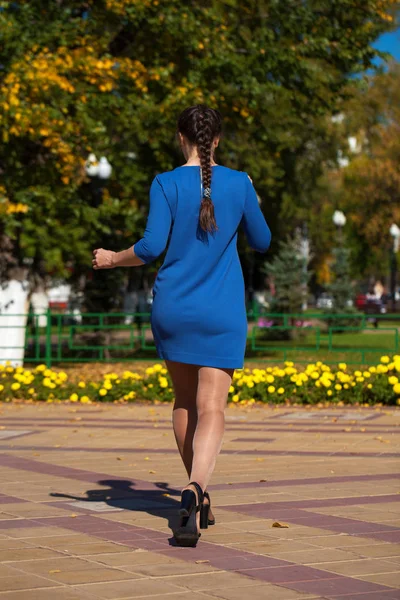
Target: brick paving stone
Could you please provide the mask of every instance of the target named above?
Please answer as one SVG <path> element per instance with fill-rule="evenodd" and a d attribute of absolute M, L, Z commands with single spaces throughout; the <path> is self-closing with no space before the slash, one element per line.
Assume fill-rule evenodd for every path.
<path fill-rule="evenodd" d="M 6 591 L 17 590 L 25 590 L 36 588 L 54 587 L 55 583 L 47 579 L 32 574 L 26 575 L 19 573 L 15 574 L 17 575 L 8 576 L 0 578 L 0 592 Z"/>
<path fill-rule="evenodd" d="M 95 597 L 84 592 L 78 591 L 72 588 L 61 587 L 60 586 L 43 589 L 27 590 L 19 591 L 5 592 L 0 594 L 1 600 L 94 600 Z"/>
<path fill-rule="evenodd" d="M 169 581 L 155 580 L 139 579 L 141 580 L 135 580 L 104 583 L 96 583 L 89 585 L 77 585 L 76 589 L 90 594 L 101 599 L 107 600 L 135 598 L 143 596 L 150 596 L 162 595 L 167 598 L 167 594 L 180 592 L 185 590 Z"/>
<path fill-rule="evenodd" d="M 318 596 L 306 594 L 270 584 L 253 585 L 249 591 L 252 600 L 319 600 Z M 208 591 L 209 594 L 215 598 L 221 598 L 225 600 L 243 600 L 243 588 L 229 588 L 224 590 L 220 589 L 213 591 Z"/>
<path fill-rule="evenodd" d="M 0 441 L 0 600 L 74 600 L 140 598 L 195 600 L 240 600 L 251 593 L 253 600 L 326 600 L 392 600 L 400 597 L 400 507 L 398 461 L 400 454 L 400 409 L 385 410 L 344 408 L 325 410 L 282 407 L 228 408 L 225 443 L 209 488 L 218 524 L 204 531 L 196 549 L 171 547 L 171 527 L 176 526 L 179 491 L 186 480 L 169 423 L 171 406 L 40 406 L 10 405 L 4 407 L 5 438 Z M 285 528 L 271 527 L 275 521 L 289 525 Z M 390 446 L 378 439 L 390 439 Z"/>

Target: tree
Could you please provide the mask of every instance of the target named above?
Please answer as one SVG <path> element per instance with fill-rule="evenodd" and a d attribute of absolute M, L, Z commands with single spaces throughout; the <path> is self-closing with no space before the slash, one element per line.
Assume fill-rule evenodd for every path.
<path fill-rule="evenodd" d="M 271 311 L 279 313 L 301 313 L 303 305 L 307 297 L 307 284 L 311 275 L 307 268 L 307 260 L 301 255 L 299 244 L 299 239 L 295 238 L 289 238 L 279 243 L 279 251 L 269 263 L 266 263 L 264 268 L 265 272 L 273 282 L 275 290 L 275 294 L 272 302 Z"/>
<path fill-rule="evenodd" d="M 350 105 L 349 122 L 363 150 L 353 159 L 343 174 L 343 205 L 351 225 L 350 238 L 354 256 L 354 265 L 360 274 L 384 276 L 388 271 L 389 253 L 392 243 L 389 228 L 393 222 L 400 223 L 400 138 L 399 134 L 400 122 L 400 64 L 393 63 L 388 71 L 368 81 L 365 90 L 357 96 Z"/>
<path fill-rule="evenodd" d="M 178 160 L 172 134 L 178 112 L 190 103 L 205 102 L 222 110 L 227 126 L 221 160 L 229 166 L 250 171 L 264 200 L 273 225 L 284 195 L 295 195 L 296 189 L 289 189 L 295 161 L 314 134 L 314 117 L 332 112 L 349 93 L 349 77 L 370 67 L 377 53 L 370 45 L 377 35 L 391 26 L 393 0 L 324 1 L 235 0 L 189 4 L 183 9 L 179 0 L 121 0 L 53 2 L 42 0 L 1 2 L 0 23 L 3 35 L 0 127 L 3 132 L 0 165 L 2 180 L 2 235 L 13 240 L 13 261 L 21 266 L 26 258 L 32 258 L 31 273 L 44 263 L 46 271 L 67 276 L 67 265 L 76 271 L 89 268 L 91 247 L 105 235 L 116 249 L 134 241 L 143 226 L 149 183 L 156 172 L 174 167 Z M 90 151 L 108 156 L 115 173 L 99 205 L 94 207 L 83 166 Z M 1 257 L 8 264 L 9 253 Z"/>

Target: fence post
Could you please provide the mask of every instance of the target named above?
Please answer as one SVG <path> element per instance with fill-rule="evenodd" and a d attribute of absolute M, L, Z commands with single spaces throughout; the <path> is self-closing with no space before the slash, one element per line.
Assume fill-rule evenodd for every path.
<path fill-rule="evenodd" d="M 46 312 L 47 317 L 46 322 L 46 328 L 45 351 L 45 363 L 47 367 L 47 368 L 51 368 L 52 358 L 51 334 L 51 312 L 49 308 L 48 308 Z"/>

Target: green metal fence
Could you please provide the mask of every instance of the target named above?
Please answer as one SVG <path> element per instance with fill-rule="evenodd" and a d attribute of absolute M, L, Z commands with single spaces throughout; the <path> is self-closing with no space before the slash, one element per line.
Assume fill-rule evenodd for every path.
<path fill-rule="evenodd" d="M 351 364 L 364 364 L 376 359 L 382 354 L 400 353 L 399 340 L 400 315 L 327 315 L 322 313 L 308 314 L 283 314 L 267 313 L 259 314 L 252 311 L 248 313 L 249 323 L 246 359 L 261 362 L 279 362 L 287 360 L 302 362 L 321 360 L 329 364 L 343 360 Z M 44 363 L 48 366 L 70 362 L 113 362 L 153 359 L 157 356 L 150 326 L 150 313 L 83 313 L 77 317 L 73 314 L 56 314 L 49 311 L 43 315 L 28 314 L 26 327 L 21 325 L 25 332 L 23 345 L 12 346 L 9 342 L 11 329 L 15 329 L 15 325 L 6 325 L 6 315 L 0 315 L 0 357 L 2 361 L 15 359 L 15 352 L 24 350 L 24 362 L 29 363 Z M 46 326 L 39 327 L 43 320 Z M 24 315 L 10 315 L 15 318 Z M 379 325 L 376 329 L 376 318 Z"/>

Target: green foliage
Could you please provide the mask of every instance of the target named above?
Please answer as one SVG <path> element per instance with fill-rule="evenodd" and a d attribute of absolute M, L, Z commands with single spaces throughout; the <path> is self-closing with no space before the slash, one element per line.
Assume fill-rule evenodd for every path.
<path fill-rule="evenodd" d="M 327 289 L 332 298 L 333 308 L 323 310 L 325 314 L 331 315 L 336 318 L 327 321 L 328 326 L 335 327 L 335 332 L 340 333 L 342 327 L 352 327 L 361 325 L 361 316 L 357 310 L 353 305 L 354 295 L 354 287 L 350 275 L 350 250 L 343 245 L 342 241 L 339 240 L 339 244 L 333 251 L 334 261 L 331 266 L 332 280 Z M 337 314 L 355 315 L 355 319 L 351 318 L 338 319 Z"/>
<path fill-rule="evenodd" d="M 307 296 L 307 284 L 310 278 L 311 274 L 307 269 L 307 261 L 301 254 L 299 248 L 299 242 L 297 238 L 292 239 L 288 239 L 279 243 L 279 248 L 278 252 L 270 263 L 265 264 L 264 271 L 274 283 L 275 293 L 271 308 L 271 312 L 282 313 L 300 313 Z"/>
<path fill-rule="evenodd" d="M 183 5 L 177 0 L 121 0 L 52 2 L 47 0 L 1 1 L 0 8 L 2 82 L 0 86 L 0 126 L 3 138 L 0 150 L 0 170 L 3 186 L 0 190 L 0 234 L 14 243 L 13 260 L 21 265 L 26 257 L 33 258 L 32 270 L 43 264 L 47 272 L 60 275 L 87 273 L 91 267 L 91 251 L 96 245 L 118 250 L 132 244 L 141 234 L 146 213 L 149 184 L 155 173 L 175 167 L 181 161 L 173 139 L 177 113 L 190 104 L 204 102 L 221 110 L 225 121 L 225 138 L 218 160 L 223 164 L 250 172 L 265 203 L 266 212 L 274 232 L 278 232 L 279 207 L 295 206 L 305 181 L 314 181 L 321 159 L 314 140 L 325 139 L 320 119 L 338 109 L 356 83 L 351 76 L 371 67 L 373 58 L 379 53 L 370 46 L 377 36 L 391 26 L 391 0 L 311 0 L 299 3 L 295 0 L 230 0 Z M 89 152 L 107 156 L 113 167 L 113 177 L 102 194 L 99 206 L 85 175 L 83 166 Z M 3 254 L 0 258 L 9 265 L 10 256 Z M 314 175 L 310 179 L 310 156 Z"/>

